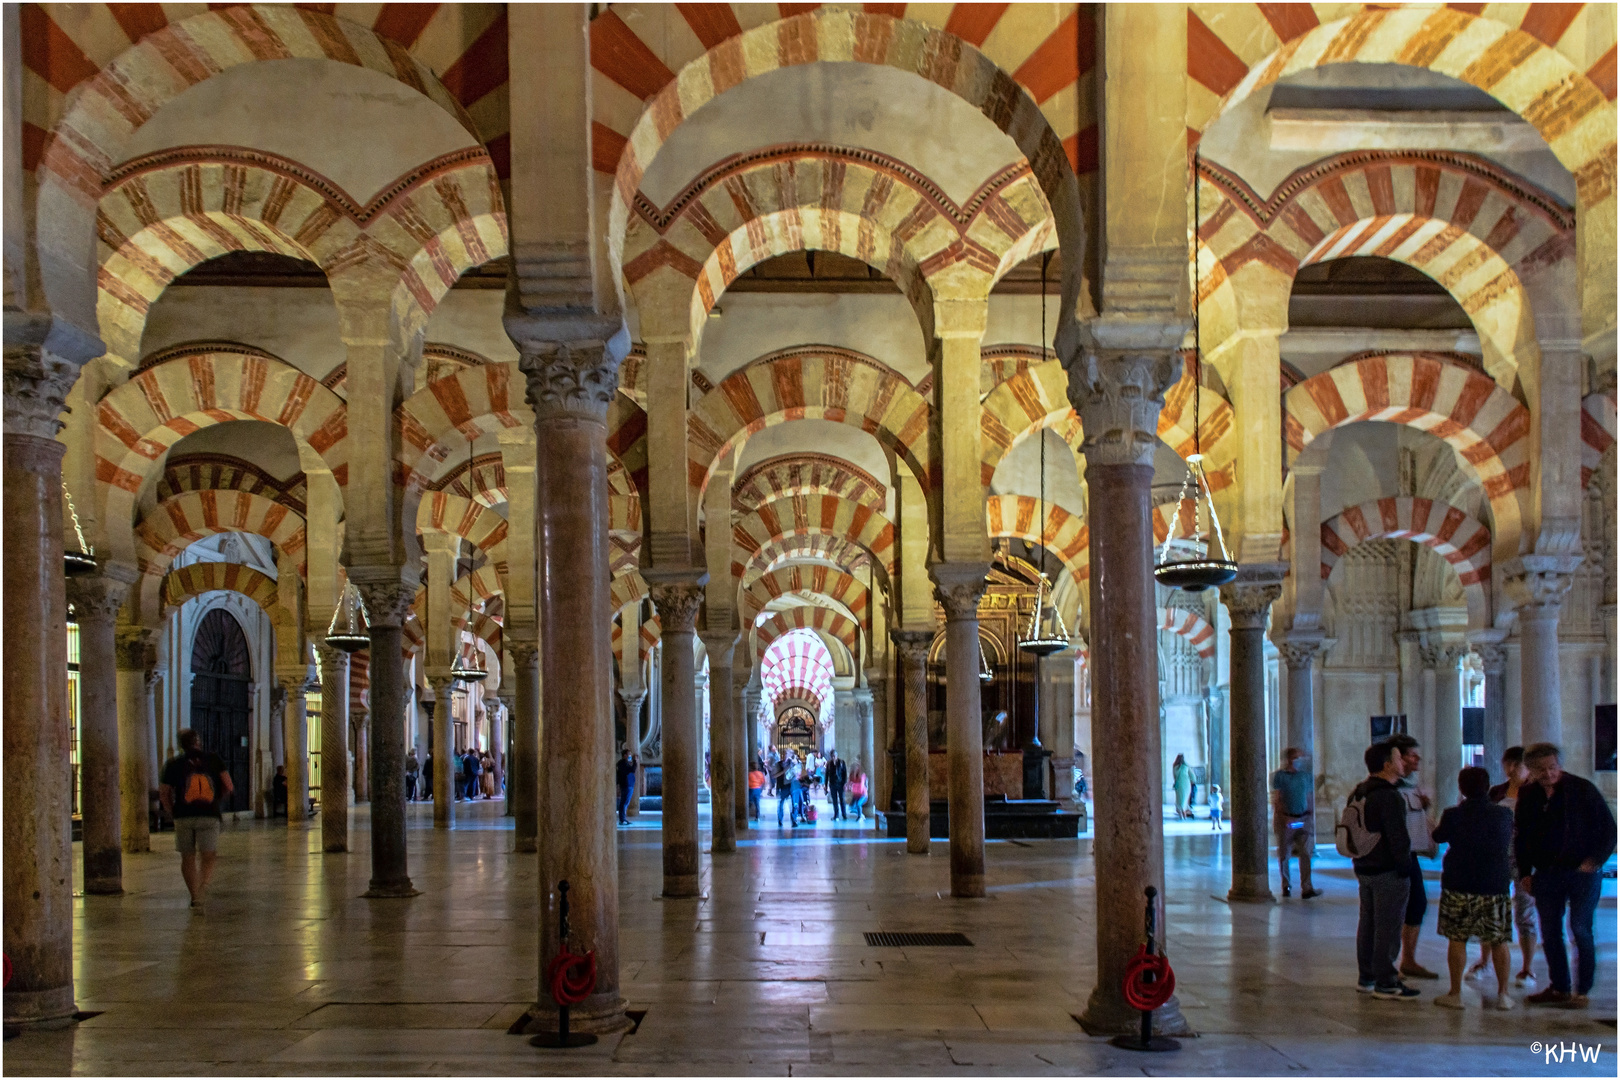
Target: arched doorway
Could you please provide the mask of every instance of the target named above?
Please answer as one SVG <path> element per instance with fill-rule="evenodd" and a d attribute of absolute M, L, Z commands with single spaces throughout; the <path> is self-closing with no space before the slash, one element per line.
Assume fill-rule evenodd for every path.
<path fill-rule="evenodd" d="M 249 759 L 251 662 L 247 638 L 238 621 L 225 610 L 216 608 L 205 614 L 195 633 L 191 665 L 192 677 L 190 723 L 199 736 L 203 747 L 223 759 L 235 787 L 221 808 L 226 812 L 249 810 Z"/>

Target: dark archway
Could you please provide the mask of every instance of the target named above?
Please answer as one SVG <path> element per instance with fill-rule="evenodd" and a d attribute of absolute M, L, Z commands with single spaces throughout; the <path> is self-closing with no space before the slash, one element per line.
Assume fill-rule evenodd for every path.
<path fill-rule="evenodd" d="M 250 809 L 251 660 L 247 638 L 238 621 L 226 610 L 216 608 L 205 614 L 195 633 L 191 665 L 192 676 L 190 724 L 200 737 L 202 746 L 224 760 L 235 789 L 220 808 L 227 813 Z"/>

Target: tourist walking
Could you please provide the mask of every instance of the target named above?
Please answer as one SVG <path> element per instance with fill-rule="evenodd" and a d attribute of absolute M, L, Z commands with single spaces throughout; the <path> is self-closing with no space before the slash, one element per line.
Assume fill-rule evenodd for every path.
<path fill-rule="evenodd" d="M 433 751 L 429 750 L 424 759 L 419 787 L 419 797 L 423 800 L 430 800 L 433 796 L 433 781 L 434 759 Z"/>
<path fill-rule="evenodd" d="M 788 778 L 788 773 L 792 764 L 788 755 L 784 754 L 778 757 L 773 767 L 773 791 L 778 801 L 778 827 L 782 827 L 784 823 L 784 809 L 790 801 L 791 793 Z M 795 807 L 794 820 L 796 824 L 797 815 Z"/>
<path fill-rule="evenodd" d="M 829 799 L 833 820 L 842 820 L 847 818 L 845 803 L 845 788 L 848 778 L 848 769 L 846 763 L 839 759 L 835 750 L 829 753 L 825 769 L 825 773 Z"/>
<path fill-rule="evenodd" d="M 1439 979 L 1438 973 L 1423 967 L 1416 959 L 1415 953 L 1427 909 L 1427 896 L 1419 856 L 1432 858 L 1438 852 L 1432 836 L 1432 825 L 1429 814 L 1433 801 L 1431 793 L 1422 785 L 1419 771 L 1422 760 L 1417 739 L 1405 733 L 1396 733 L 1385 741 L 1401 752 L 1406 773 L 1397 785 L 1407 804 L 1407 821 L 1411 850 L 1408 871 L 1410 885 L 1402 937 L 1400 973 L 1408 978 Z"/>
<path fill-rule="evenodd" d="M 498 793 L 496 783 L 495 762 L 493 756 L 486 750 L 480 757 L 480 778 L 481 788 L 485 797 L 491 800 L 495 799 Z"/>
<path fill-rule="evenodd" d="M 1458 805 L 1444 810 L 1432 835 L 1436 842 L 1449 845 L 1443 863 L 1437 932 L 1448 941 L 1449 992 L 1434 999 L 1437 1006 L 1463 1009 L 1460 992 L 1469 938 L 1478 938 L 1491 955 L 1498 985 L 1495 1009 L 1509 1010 L 1515 1006 L 1508 994 L 1509 970 L 1509 944 L 1512 934 L 1509 862 L 1509 849 L 1513 834 L 1513 812 L 1489 799 L 1489 774 L 1484 768 L 1470 767 L 1460 770 L 1458 784 L 1462 798 Z"/>
<path fill-rule="evenodd" d="M 1212 826 L 1212 831 L 1221 831 L 1224 808 L 1224 796 L 1219 785 L 1211 785 L 1209 797 L 1209 816 Z"/>
<path fill-rule="evenodd" d="M 858 760 L 850 774 L 847 789 L 849 799 L 848 816 L 858 822 L 864 817 L 864 808 L 868 799 L 868 779 Z"/>
<path fill-rule="evenodd" d="M 1524 762 L 1532 782 L 1521 789 L 1515 813 L 1517 832 L 1514 842 L 1520 882 L 1533 895 L 1539 918 L 1549 977 L 1549 987 L 1525 999 L 1529 1004 L 1585 1008 L 1595 979 L 1594 917 L 1601 893 L 1601 867 L 1616 850 L 1616 821 L 1599 789 L 1588 780 L 1563 771 L 1559 747 L 1545 741 L 1525 748 Z M 1577 954 L 1577 969 L 1573 981 L 1565 943 L 1564 924 L 1566 907 Z"/>
<path fill-rule="evenodd" d="M 807 765 L 795 760 L 790 760 L 787 778 L 791 803 L 792 825 L 796 828 L 805 818 L 805 785 L 808 779 L 806 774 Z"/>
<path fill-rule="evenodd" d="M 622 826 L 629 826 L 628 810 L 635 783 L 638 761 L 627 745 L 622 751 L 620 759 L 616 764 L 615 773 L 617 794 L 616 799 L 616 809 L 617 823 Z"/>
<path fill-rule="evenodd" d="M 407 802 L 415 800 L 420 766 L 414 746 L 408 753 L 405 763 L 405 797 Z"/>
<path fill-rule="evenodd" d="M 1312 884 L 1312 861 L 1315 843 L 1314 777 L 1304 751 L 1291 747 L 1284 751 L 1282 767 L 1271 775 L 1272 822 L 1280 870 L 1282 894 L 1285 898 L 1291 895 L 1289 868 L 1291 855 L 1298 858 L 1302 900 L 1322 895 Z"/>
<path fill-rule="evenodd" d="M 234 784 L 221 758 L 202 748 L 198 734 L 188 727 L 177 734 L 182 753 L 166 761 L 160 776 L 159 800 L 174 822 L 176 849 L 181 855 L 181 871 L 190 896 L 190 907 L 194 914 L 203 915 L 205 895 L 215 867 L 218 841 L 222 826 L 221 802 L 234 791 Z"/>
<path fill-rule="evenodd" d="M 1184 754 L 1177 754 L 1172 766 L 1173 787 L 1176 799 L 1176 817 L 1183 819 L 1191 816 L 1190 803 L 1192 780 L 1192 771 L 1185 761 Z"/>
<path fill-rule="evenodd" d="M 1536 981 L 1532 968 L 1539 934 L 1534 899 L 1527 888 L 1522 887 L 1515 854 L 1509 846 L 1509 871 L 1512 884 L 1513 919 L 1521 956 L 1520 969 L 1513 978 L 1517 986 L 1534 986 Z M 1518 745 L 1505 750 L 1501 762 L 1506 781 L 1490 788 L 1489 799 L 1511 811 L 1515 811 L 1521 789 L 1530 779 L 1524 763 L 1524 749 Z M 1482 947 L 1480 959 L 1469 972 L 1469 978 L 1482 977 L 1489 960 L 1489 950 Z"/>
<path fill-rule="evenodd" d="M 756 761 L 748 774 L 748 795 L 749 815 L 752 820 L 756 821 L 760 820 L 761 804 L 761 799 L 767 779 L 760 762 Z"/>
<path fill-rule="evenodd" d="M 1343 822 L 1348 827 L 1359 813 L 1360 835 L 1351 827 L 1350 839 L 1362 853 L 1352 858 L 1360 895 L 1357 936 L 1358 991 L 1391 1000 L 1413 1000 L 1420 994 L 1400 981 L 1396 968 L 1409 886 L 1410 839 L 1406 826 L 1406 800 L 1395 784 L 1406 772 L 1400 749 L 1386 743 L 1374 743 L 1363 755 L 1369 776 L 1349 796 Z"/>

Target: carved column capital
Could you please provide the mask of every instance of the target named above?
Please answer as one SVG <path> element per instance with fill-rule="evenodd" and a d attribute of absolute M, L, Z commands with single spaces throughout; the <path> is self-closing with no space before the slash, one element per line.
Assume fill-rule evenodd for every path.
<path fill-rule="evenodd" d="M 74 608 L 78 621 L 82 623 L 110 623 L 115 621 L 128 596 L 130 583 L 117 576 L 104 573 L 68 579 L 66 583 L 67 598 Z"/>
<path fill-rule="evenodd" d="M 287 704 L 289 697 L 289 688 L 278 682 L 272 685 L 270 707 L 273 714 L 280 714 Z"/>
<path fill-rule="evenodd" d="M 4 349 L 3 378 L 5 434 L 27 435 L 52 441 L 63 425 L 61 415 L 68 395 L 86 362 L 105 351 L 99 340 L 45 313 L 9 311 L 4 314 Z"/>
<path fill-rule="evenodd" d="M 1264 629 L 1271 604 L 1282 594 L 1280 582 L 1262 581 L 1244 581 L 1241 577 L 1236 581 L 1220 587 L 1221 600 L 1228 609 L 1233 629 Z"/>
<path fill-rule="evenodd" d="M 930 578 L 934 583 L 936 597 L 945 610 L 947 621 L 977 619 L 979 602 L 985 590 L 990 563 L 936 563 L 929 567 Z"/>
<path fill-rule="evenodd" d="M 1507 649 L 1505 645 L 1498 643 L 1477 642 L 1473 646 L 1473 650 L 1480 658 L 1483 671 L 1488 676 L 1496 676 L 1505 674 L 1507 659 Z"/>
<path fill-rule="evenodd" d="M 1517 557 L 1504 567 L 1503 581 L 1509 596 L 1518 610 L 1521 619 L 1556 619 L 1561 611 L 1564 598 L 1573 584 L 1574 574 L 1584 560 L 1581 556 L 1552 556 L 1531 554 Z"/>
<path fill-rule="evenodd" d="M 1286 640 L 1278 644 L 1277 648 L 1291 673 L 1307 671 L 1315 658 L 1322 650 L 1321 640 L 1302 639 L 1300 640 Z"/>
<path fill-rule="evenodd" d="M 533 666 L 539 658 L 539 642 L 524 640 L 511 637 L 506 637 L 503 642 L 504 648 L 511 658 L 514 666 L 521 668 Z"/>
<path fill-rule="evenodd" d="M 520 369 L 527 379 L 527 398 L 539 420 L 565 418 L 587 420 L 605 424 L 607 411 L 618 388 L 618 372 L 623 358 L 603 340 L 567 341 L 520 340 L 518 344 L 520 352 Z"/>
<path fill-rule="evenodd" d="M 1176 353 L 1187 328 L 1182 324 L 1104 316 L 1090 321 L 1078 336 L 1074 354 L 1064 359 L 1070 402 L 1080 415 L 1084 437 L 1082 449 L 1088 464 L 1113 465 L 1151 464 L 1158 437 L 1157 424 L 1165 392 L 1181 375 L 1181 361 Z"/>
<path fill-rule="evenodd" d="M 333 669 L 340 667 L 347 667 L 350 654 L 333 646 L 317 641 L 316 650 L 322 670 Z"/>
<path fill-rule="evenodd" d="M 1454 673 L 1460 660 L 1469 653 L 1469 648 L 1465 643 L 1443 640 L 1419 640 L 1419 654 L 1424 667 L 1439 672 L 1448 671 Z"/>
<path fill-rule="evenodd" d="M 936 635 L 934 630 L 912 630 L 892 630 L 890 636 L 896 646 L 902 665 L 915 664 L 926 662 L 928 651 Z"/>
<path fill-rule="evenodd" d="M 150 668 L 151 647 L 156 638 L 156 631 L 143 626 L 125 625 L 117 628 L 115 637 L 116 663 L 118 669 L 126 671 L 141 671 L 156 670 Z"/>
<path fill-rule="evenodd" d="M 716 666 L 731 667 L 733 653 L 740 639 L 737 630 L 704 630 L 698 635 L 703 642 L 712 667 Z"/>
<path fill-rule="evenodd" d="M 708 580 L 708 574 L 694 569 L 677 568 L 673 569 L 648 569 L 642 573 L 648 584 L 649 594 L 658 613 L 663 632 L 693 632 L 704 597 L 704 588 Z"/>
<path fill-rule="evenodd" d="M 400 628 L 408 616 L 416 594 L 416 586 L 397 580 L 367 582 L 354 581 L 365 603 L 369 625 L 374 628 Z"/>

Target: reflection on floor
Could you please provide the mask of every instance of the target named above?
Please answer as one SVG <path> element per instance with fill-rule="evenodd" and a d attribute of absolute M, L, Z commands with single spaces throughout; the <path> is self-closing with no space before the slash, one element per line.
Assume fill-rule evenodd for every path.
<path fill-rule="evenodd" d="M 367 901 L 366 808 L 356 811 L 354 854 L 320 855 L 318 831 L 290 836 L 282 826 L 247 820 L 227 825 L 216 886 L 205 919 L 190 916 L 169 834 L 152 854 L 126 858 L 126 896 L 79 899 L 75 927 L 79 1005 L 100 1014 L 69 1031 L 27 1034 L 5 1044 L 5 1073 L 407 1074 L 411 1073 L 1042 1074 L 1134 1073 L 1249 1074 L 1615 1074 L 1615 917 L 1612 882 L 1599 914 L 1600 981 L 1589 1012 L 1482 1012 L 1471 987 L 1465 1013 L 1432 1008 L 1433 982 L 1416 1005 L 1376 1001 L 1354 993 L 1355 886 L 1342 859 L 1323 860 L 1323 899 L 1231 908 L 1211 896 L 1224 891 L 1228 834 L 1169 837 L 1170 950 L 1186 1015 L 1201 1034 L 1174 1057 L 1141 1058 L 1084 1035 L 1074 1020 L 1093 984 L 1092 867 L 1088 841 L 994 842 L 987 851 L 989 899 L 952 902 L 943 842 L 931 857 L 907 856 L 902 844 L 828 827 L 749 833 L 739 853 L 716 860 L 703 900 L 661 901 L 657 816 L 621 833 L 622 972 L 631 1008 L 647 1011 L 639 1030 L 584 1051 L 540 1051 L 505 1031 L 536 994 L 536 875 L 532 858 L 514 856 L 499 803 L 461 809 L 456 831 L 434 832 L 428 804 L 412 806 L 411 872 L 423 895 L 410 901 Z M 962 930 L 974 948 L 895 949 L 866 946 L 863 930 Z M 1551 1040 L 1605 1044 L 1598 1064 L 1550 1063 L 1530 1045 Z M 1432 969 L 1445 963 L 1432 908 L 1419 958 Z"/>

